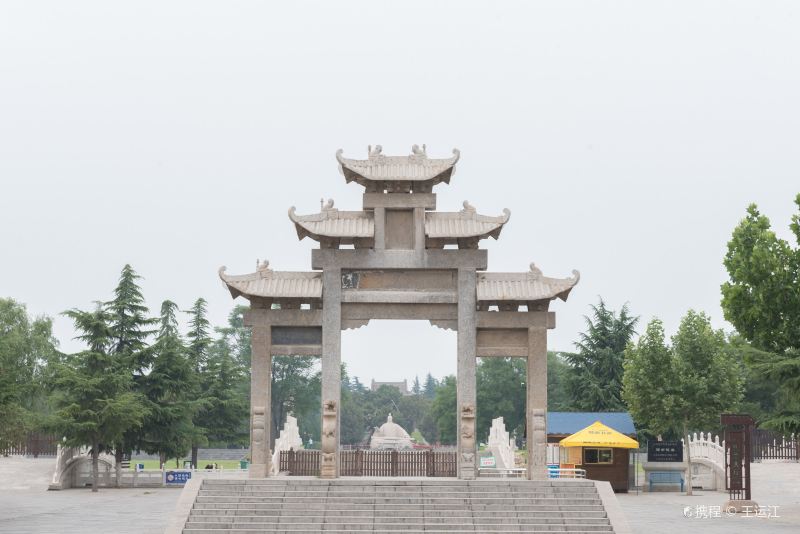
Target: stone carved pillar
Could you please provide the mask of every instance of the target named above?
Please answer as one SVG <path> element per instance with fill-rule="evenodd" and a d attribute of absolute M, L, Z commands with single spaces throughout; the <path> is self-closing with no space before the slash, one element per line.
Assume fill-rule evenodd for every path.
<path fill-rule="evenodd" d="M 337 478 L 337 473 L 338 431 L 337 402 L 333 400 L 327 400 L 323 402 L 322 423 L 322 444 L 320 470 L 320 478 Z"/>
<path fill-rule="evenodd" d="M 321 439 L 322 459 L 320 475 L 323 478 L 335 478 L 339 476 L 338 450 L 339 446 L 339 427 L 338 408 L 340 404 L 341 378 L 341 268 L 325 268 L 323 272 L 322 371 L 321 397 L 322 401 L 322 435 Z"/>
<path fill-rule="evenodd" d="M 458 352 L 457 367 L 457 376 L 458 436 L 458 478 L 468 480 L 475 479 L 477 475 L 477 459 L 475 437 L 476 377 L 476 286 L 477 278 L 475 269 L 458 269 L 458 314 L 457 347 Z"/>
<path fill-rule="evenodd" d="M 528 330 L 527 386 L 526 410 L 527 432 L 528 466 L 528 478 L 532 480 L 543 480 L 548 478 L 546 459 L 546 449 L 547 445 L 546 432 L 547 397 L 547 331 L 545 327 L 533 327 Z"/>
<path fill-rule="evenodd" d="M 251 340 L 251 463 L 249 471 L 249 478 L 263 478 L 269 476 L 271 458 L 270 449 L 271 407 L 271 351 L 270 336 L 271 328 L 267 326 L 253 326 Z"/>

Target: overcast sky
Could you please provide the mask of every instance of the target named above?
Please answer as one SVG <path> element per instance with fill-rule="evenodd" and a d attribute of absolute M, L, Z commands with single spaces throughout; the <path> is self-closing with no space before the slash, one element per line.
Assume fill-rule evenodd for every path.
<path fill-rule="evenodd" d="M 483 241 L 492 271 L 525 271 L 532 260 L 549 276 L 583 275 L 567 303 L 554 303 L 558 326 L 548 338 L 551 349 L 571 350 L 591 305 L 601 296 L 615 309 L 627 302 L 643 323 L 659 315 L 671 335 L 687 308 L 704 310 L 723 328 L 719 287 L 726 277 L 722 262 L 728 238 L 750 202 L 756 202 L 784 238 L 800 185 L 800 5 L 795 2 L 437 2 L 112 2 L 4 1 L 0 8 L 0 295 L 26 303 L 31 313 L 55 316 L 55 332 L 65 350 L 79 349 L 70 323 L 59 312 L 109 298 L 123 264 L 130 263 L 144 278 L 141 286 L 154 313 L 166 297 L 186 308 L 200 295 L 208 300 L 212 322 L 222 324 L 234 303 L 216 275 L 222 264 L 233 274 L 253 272 L 257 258 L 268 258 L 276 270 L 309 270 L 313 240 L 299 242 L 286 210 L 294 204 L 300 214 L 318 211 L 320 197 L 334 198 L 339 209 L 360 209 L 362 187 L 344 182 L 333 155 L 341 147 L 349 157 L 365 157 L 367 144 L 383 144 L 385 154 L 408 154 L 413 143 L 426 143 L 431 157 L 446 157 L 455 146 L 463 153 L 451 184 L 437 186 L 439 210 L 457 211 L 466 198 L 486 215 L 499 215 L 506 206 L 513 213 L 499 240 Z M 430 371 L 438 377 L 455 371 L 455 334 L 420 322 L 376 322 L 343 335 L 343 359 L 363 381 L 406 379 Z"/>

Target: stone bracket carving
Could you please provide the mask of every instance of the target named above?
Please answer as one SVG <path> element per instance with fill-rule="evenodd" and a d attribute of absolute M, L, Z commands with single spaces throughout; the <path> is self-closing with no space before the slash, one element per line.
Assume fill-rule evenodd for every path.
<path fill-rule="evenodd" d="M 456 331 L 457 329 L 457 320 L 437 319 L 430 319 L 429 322 L 432 326 L 442 329 Z"/>
<path fill-rule="evenodd" d="M 475 406 L 470 403 L 465 403 L 461 405 L 459 430 L 460 436 L 460 470 L 463 478 L 474 478 L 475 474 Z"/>
<path fill-rule="evenodd" d="M 335 478 L 337 475 L 336 456 L 337 444 L 337 403 L 333 400 L 325 400 L 323 403 L 321 442 L 322 455 L 320 469 L 320 476 L 323 478 Z"/>
<path fill-rule="evenodd" d="M 547 478 L 546 450 L 547 445 L 546 434 L 546 421 L 545 410 L 540 408 L 532 409 L 532 418 L 531 422 L 533 443 L 529 444 L 528 450 L 530 466 L 530 474 L 532 479 L 543 479 Z"/>

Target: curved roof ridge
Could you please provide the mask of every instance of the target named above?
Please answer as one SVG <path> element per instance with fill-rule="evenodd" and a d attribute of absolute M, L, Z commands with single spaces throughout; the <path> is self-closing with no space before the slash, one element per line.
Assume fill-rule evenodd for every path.
<path fill-rule="evenodd" d="M 308 236 L 318 241 L 321 237 L 340 238 L 374 238 L 374 214 L 366 211 L 340 211 L 334 207 L 331 199 L 320 212 L 306 215 L 298 215 L 294 206 L 289 209 L 288 215 L 296 227 L 299 239 Z"/>
<path fill-rule="evenodd" d="M 453 148 L 453 156 L 446 158 L 428 158 L 426 146 L 412 145 L 412 154 L 405 156 L 388 156 L 383 154 L 381 145 L 368 146 L 368 158 L 364 160 L 343 157 L 343 149 L 337 150 L 336 157 L 340 170 L 348 183 L 354 181 L 366 187 L 370 187 L 377 182 L 432 182 L 431 186 L 441 182 L 448 183 L 454 171 L 454 167 L 460 158 L 460 150 Z"/>
<path fill-rule="evenodd" d="M 570 292 L 578 283 L 580 279 L 580 272 L 573 269 L 571 277 L 563 278 L 546 277 L 535 264 L 531 263 L 529 272 L 501 272 L 497 273 L 487 272 L 478 272 L 478 301 L 523 301 L 552 300 L 556 298 L 566 301 Z"/>
<path fill-rule="evenodd" d="M 219 276 L 234 298 L 241 295 L 247 298 L 255 297 L 274 298 L 297 298 L 320 299 L 322 295 L 322 271 L 274 271 L 268 268 L 269 262 L 258 262 L 256 272 L 239 275 L 228 275 L 225 266 L 220 267 L 218 271 Z"/>
<path fill-rule="evenodd" d="M 463 201 L 464 209 L 457 212 L 425 212 L 425 232 L 428 237 L 435 238 L 463 238 L 474 237 L 485 238 L 490 236 L 497 239 L 503 227 L 510 219 L 511 212 L 507 207 L 503 211 L 503 215 L 493 216 L 479 214 L 476 209 L 467 201 Z"/>

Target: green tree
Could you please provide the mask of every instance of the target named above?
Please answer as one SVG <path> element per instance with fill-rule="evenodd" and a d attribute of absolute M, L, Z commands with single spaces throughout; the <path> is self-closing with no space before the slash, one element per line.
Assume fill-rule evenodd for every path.
<path fill-rule="evenodd" d="M 436 390 L 431 409 L 432 415 L 436 422 L 439 436 L 439 441 L 444 444 L 455 444 L 457 439 L 457 411 L 456 380 L 455 376 L 450 375 L 443 378 Z"/>
<path fill-rule="evenodd" d="M 167 300 L 162 303 L 159 332 L 152 352 L 154 357 L 151 372 L 141 379 L 143 393 L 148 401 L 149 415 L 144 424 L 140 446 L 149 454 L 158 454 L 162 465 L 166 462 L 167 458 L 181 458 L 189 451 L 194 430 L 193 417 L 198 408 L 191 386 L 195 379 L 194 370 L 188 358 L 187 350 L 179 335 L 177 316 L 178 307 L 174 302 Z"/>
<path fill-rule="evenodd" d="M 571 368 L 567 365 L 565 353 L 547 351 L 548 362 L 547 375 L 548 375 L 547 388 L 548 394 L 547 401 L 548 411 L 573 411 L 572 400 L 566 385 Z"/>
<path fill-rule="evenodd" d="M 29 430 L 42 424 L 49 409 L 47 403 L 49 395 L 46 385 L 48 374 L 48 363 L 54 363 L 58 360 L 57 342 L 52 335 L 52 322 L 49 318 L 41 317 L 31 320 L 24 305 L 13 300 L 0 298 L 0 449 L 21 442 Z"/>
<path fill-rule="evenodd" d="M 321 378 L 317 363 L 318 359 L 312 356 L 274 356 L 272 360 L 271 413 L 272 422 L 271 437 L 272 443 L 278 437 L 280 429 L 286 420 L 286 416 L 291 414 L 297 417 L 302 429 L 308 432 L 306 425 L 311 424 L 318 428 L 321 423 L 321 418 L 317 417 L 310 421 L 311 414 L 318 413 L 318 407 L 321 402 L 320 398 Z M 318 436 L 318 431 L 312 434 Z"/>
<path fill-rule="evenodd" d="M 226 446 L 233 443 L 243 443 L 247 437 L 249 400 L 243 399 L 236 386 L 242 382 L 243 370 L 231 353 L 231 347 L 225 343 L 225 338 L 220 338 L 213 343 L 207 363 L 208 371 L 205 375 L 210 379 L 206 386 L 204 415 L 205 419 L 204 425 L 208 440 L 212 443 Z"/>
<path fill-rule="evenodd" d="M 566 385 L 574 408 L 579 411 L 617 411 L 624 410 L 624 404 L 621 398 L 624 352 L 626 346 L 635 332 L 635 328 L 638 318 L 630 315 L 627 305 L 623 306 L 618 315 L 607 307 L 601 298 L 597 306 L 592 306 L 592 317 L 586 317 L 587 331 L 580 334 L 580 341 L 575 344 L 579 351 L 575 354 L 564 354 L 572 368 L 567 377 Z"/>
<path fill-rule="evenodd" d="M 432 400 L 436 395 L 438 384 L 435 378 L 429 372 L 426 376 L 424 385 L 422 390 L 423 396 L 427 398 Z"/>
<path fill-rule="evenodd" d="M 138 282 L 142 278 L 127 263 L 122 269 L 118 283 L 114 291 L 114 298 L 104 305 L 109 326 L 110 354 L 115 360 L 119 370 L 132 376 L 135 391 L 142 392 L 142 380 L 152 364 L 153 354 L 147 343 L 147 338 L 156 332 L 151 328 L 158 320 L 147 317 L 149 312 Z M 132 452 L 142 439 L 138 429 L 132 428 L 120 436 L 119 441 L 112 445 L 115 458 L 115 467 L 118 473 L 121 471 L 121 463 L 124 455 Z"/>
<path fill-rule="evenodd" d="M 516 432 L 520 435 L 524 434 L 525 426 L 526 394 L 526 360 L 522 358 L 499 358 L 494 357 L 480 359 L 476 369 L 477 393 L 477 407 L 476 426 L 478 440 L 487 441 L 492 419 L 503 416 L 507 431 Z"/>
<path fill-rule="evenodd" d="M 70 447 L 91 444 L 93 493 L 98 490 L 98 456 L 101 451 L 114 448 L 121 440 L 125 432 L 140 427 L 147 413 L 144 400 L 139 394 L 132 391 L 133 383 L 132 377 L 112 353 L 115 341 L 110 325 L 111 318 L 105 310 L 99 308 L 93 312 L 70 310 L 65 314 L 73 319 L 76 328 L 81 334 L 77 337 L 87 344 L 87 350 L 68 357 L 64 364 L 59 365 L 55 380 L 55 384 L 59 391 L 55 426 Z"/>
<path fill-rule="evenodd" d="M 152 362 L 152 353 L 148 349 L 146 339 L 156 332 L 151 328 L 157 321 L 147 316 L 149 312 L 138 282 L 142 278 L 126 263 L 121 272 L 118 284 L 114 291 L 114 298 L 105 304 L 108 313 L 110 328 L 110 337 L 112 341 L 111 353 L 126 368 L 138 376 L 142 376 L 150 366 Z"/>
<path fill-rule="evenodd" d="M 215 378 L 209 373 L 208 363 L 209 349 L 213 341 L 210 335 L 210 323 L 207 318 L 207 302 L 202 298 L 198 298 L 194 303 L 191 309 L 184 312 L 189 315 L 188 350 L 188 358 L 194 372 L 195 378 L 189 386 L 200 408 L 195 412 L 191 448 L 191 465 L 198 466 L 198 447 L 207 443 L 207 423 L 209 419 L 208 412 L 210 401 L 209 387 Z"/>
<path fill-rule="evenodd" d="M 625 366 L 624 397 L 634 418 L 656 433 L 671 431 L 682 435 L 685 443 L 689 443 L 689 430 L 708 427 L 718 422 L 720 413 L 734 409 L 742 398 L 742 384 L 741 369 L 721 330 L 714 330 L 707 315 L 690 310 L 684 317 L 677 332 L 672 339 L 672 347 L 668 348 L 664 342 L 663 328 L 657 319 L 650 323 L 645 334 L 636 345 L 629 347 Z M 688 465 L 692 465 L 688 446 L 685 450 Z M 687 495 L 692 493 L 691 484 L 687 484 Z"/>
<path fill-rule="evenodd" d="M 761 214 L 754 204 L 748 207 L 746 216 L 733 231 L 724 262 L 730 279 L 722 285 L 722 306 L 725 317 L 754 348 L 748 352 L 746 359 L 755 375 L 773 386 L 774 395 L 767 395 L 765 411 L 774 411 L 763 424 L 787 433 L 800 433 L 800 317 L 800 248 L 776 236 L 767 217 Z M 796 242 L 800 244 L 800 214 L 794 214 L 790 226 Z M 748 385 L 748 392 L 759 389 L 758 384 Z M 800 209 L 800 194 L 794 200 Z"/>
<path fill-rule="evenodd" d="M 411 392 L 415 395 L 420 395 L 422 391 L 420 383 L 419 378 L 418 376 L 415 376 L 412 386 Z"/>

